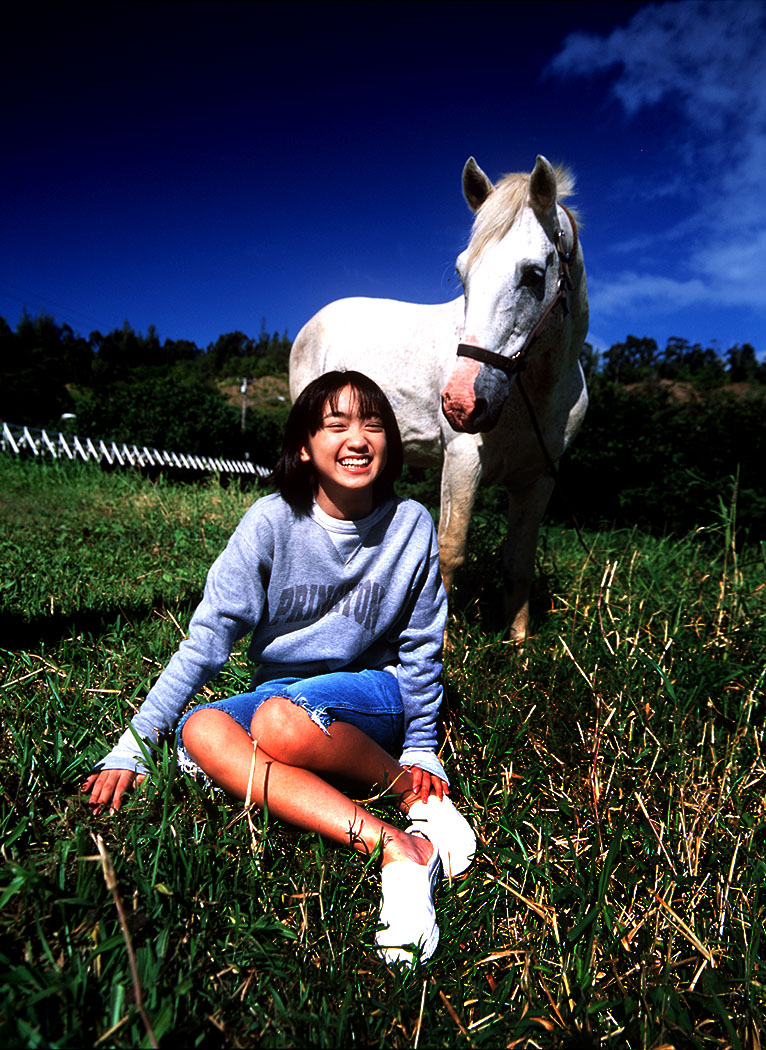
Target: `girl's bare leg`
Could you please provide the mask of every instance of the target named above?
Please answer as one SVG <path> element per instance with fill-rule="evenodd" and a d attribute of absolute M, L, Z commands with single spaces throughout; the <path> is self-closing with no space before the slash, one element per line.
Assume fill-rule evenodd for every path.
<path fill-rule="evenodd" d="M 276 696 L 265 702 L 256 712 L 251 723 L 251 734 L 268 753 L 288 765 L 299 766 L 319 774 L 344 776 L 377 791 L 393 796 L 405 811 L 417 796 L 412 793 L 412 775 L 378 744 L 355 726 L 342 722 L 333 722 L 329 728 L 329 735 L 316 725 L 302 708 L 285 698 Z"/>
<path fill-rule="evenodd" d="M 317 832 L 339 844 L 350 844 L 356 851 L 368 855 L 381 843 L 383 865 L 395 860 L 411 860 L 424 865 L 432 857 L 433 846 L 426 840 L 405 833 L 373 816 L 324 780 L 308 765 L 317 761 L 320 772 L 341 774 L 368 783 L 390 783 L 403 771 L 395 761 L 360 731 L 328 738 L 303 710 L 283 698 L 272 698 L 258 712 L 277 701 L 289 707 L 282 713 L 290 718 L 253 719 L 253 728 L 263 728 L 265 737 L 255 745 L 248 733 L 223 711 L 207 708 L 190 715 L 181 733 L 189 755 L 212 780 L 233 796 L 245 801 L 249 793 L 251 801 L 285 821 L 305 830 Z M 284 742 L 272 737 L 277 722 L 285 734 Z M 332 729 L 350 730 L 356 727 L 334 722 Z M 318 738 L 335 741 L 336 747 L 327 749 Z M 286 761 L 284 755 L 303 764 L 297 765 Z M 279 753 L 277 757 L 267 748 L 267 742 Z M 285 731 L 285 723 L 298 727 Z"/>

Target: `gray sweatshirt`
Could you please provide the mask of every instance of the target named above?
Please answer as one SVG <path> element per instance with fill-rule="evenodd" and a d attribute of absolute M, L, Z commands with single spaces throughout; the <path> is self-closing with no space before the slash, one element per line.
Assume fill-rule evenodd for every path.
<path fill-rule="evenodd" d="M 403 763 L 417 765 L 447 780 L 437 756 L 436 720 L 441 702 L 441 651 L 448 604 L 439 573 L 436 537 L 429 513 L 414 500 L 393 499 L 359 522 L 340 522 L 314 508 L 313 516 L 297 515 L 278 494 L 262 498 L 250 508 L 208 574 L 203 599 L 192 617 L 189 633 L 149 693 L 128 729 L 97 768 L 142 769 L 143 762 L 134 734 L 149 741 L 173 730 L 184 708 L 225 663 L 236 641 L 252 633 L 248 655 L 258 666 L 253 684 L 287 676 L 308 677 L 336 670 L 387 669 L 396 673 L 403 703 L 405 729 Z"/>

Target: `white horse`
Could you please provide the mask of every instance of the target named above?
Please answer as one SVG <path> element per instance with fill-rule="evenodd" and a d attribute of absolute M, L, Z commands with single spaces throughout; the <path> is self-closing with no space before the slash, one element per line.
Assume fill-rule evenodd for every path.
<path fill-rule="evenodd" d="M 522 640 L 528 631 L 530 591 L 539 526 L 554 486 L 553 466 L 578 431 L 587 408 L 587 390 L 578 357 L 588 328 L 587 289 L 575 218 L 558 202 L 574 189 L 571 176 L 539 155 L 532 174 L 510 174 L 494 185 L 471 157 L 463 169 L 463 193 L 475 216 L 470 242 L 456 262 L 465 295 L 440 306 L 367 298 L 344 299 L 327 305 L 300 330 L 290 355 L 290 393 L 293 401 L 310 380 L 334 368 L 356 369 L 372 377 L 389 396 L 402 431 L 406 460 L 415 465 L 443 464 L 438 535 L 442 576 L 447 590 L 464 559 L 468 526 L 479 482 L 505 483 L 509 490 L 509 524 L 503 559 L 507 620 L 511 637 Z"/>

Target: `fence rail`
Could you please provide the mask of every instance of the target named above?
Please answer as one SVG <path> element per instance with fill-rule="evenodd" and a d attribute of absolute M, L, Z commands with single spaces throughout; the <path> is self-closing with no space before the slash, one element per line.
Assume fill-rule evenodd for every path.
<path fill-rule="evenodd" d="M 0 444 L 1 451 L 10 451 L 18 455 L 50 456 L 59 459 L 94 461 L 112 466 L 160 467 L 166 469 L 183 469 L 265 477 L 270 473 L 270 469 L 252 463 L 248 460 L 236 460 L 185 453 L 179 453 L 147 447 L 74 436 L 3 422 Z"/>

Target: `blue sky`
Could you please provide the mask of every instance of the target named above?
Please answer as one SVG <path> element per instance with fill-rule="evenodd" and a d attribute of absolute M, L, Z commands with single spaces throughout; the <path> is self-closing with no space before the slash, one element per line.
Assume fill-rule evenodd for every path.
<path fill-rule="evenodd" d="M 472 154 L 491 178 L 532 167 L 539 152 L 574 169 L 591 301 L 591 342 L 604 348 L 630 334 L 664 340 L 675 335 L 721 348 L 748 341 L 766 355 L 766 153 L 765 6 L 749 0 L 674 0 L 664 3 L 477 3 L 20 4 L 4 15 L 2 212 L 0 230 L 0 314 L 14 325 L 22 312 L 48 312 L 83 334 L 129 324 L 206 346 L 225 331 L 287 330 L 290 337 L 326 302 L 352 294 L 442 303 L 459 293 L 453 263 L 468 239 L 471 217 L 461 193 L 461 167 Z"/>

